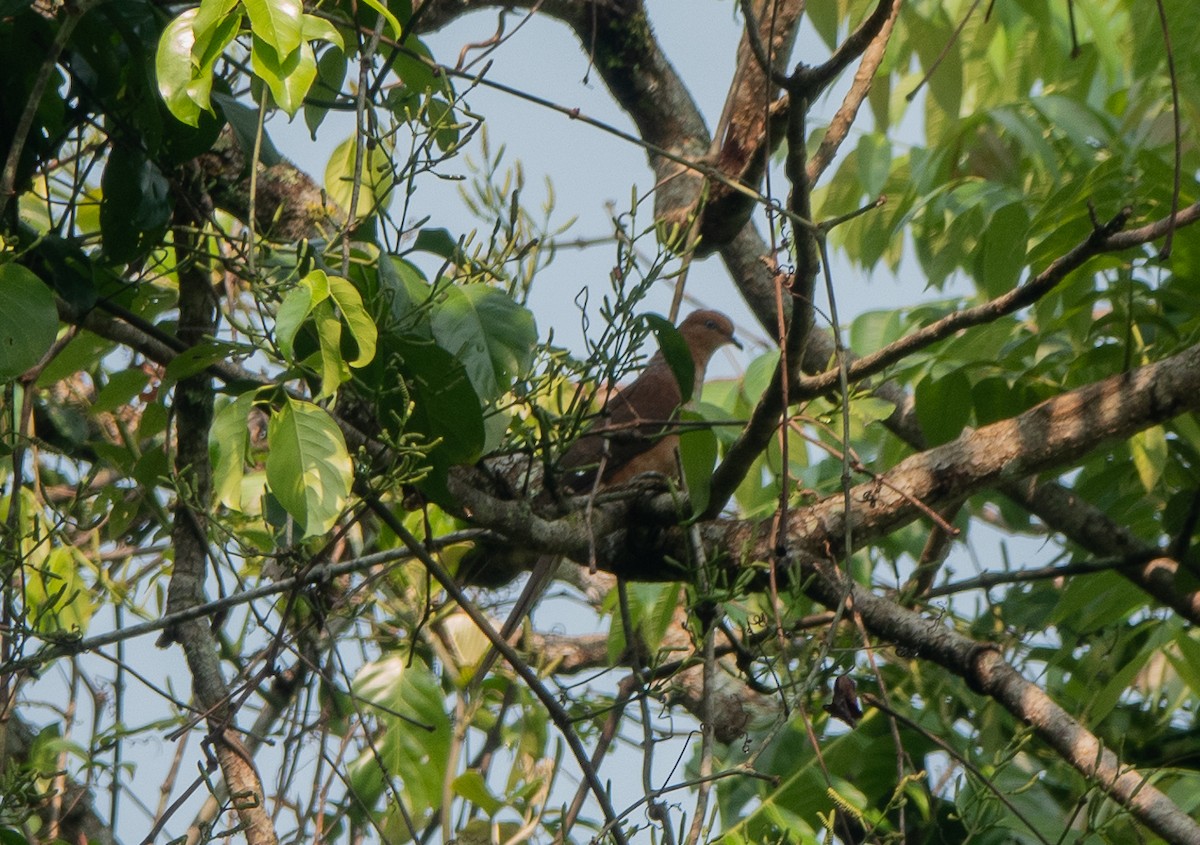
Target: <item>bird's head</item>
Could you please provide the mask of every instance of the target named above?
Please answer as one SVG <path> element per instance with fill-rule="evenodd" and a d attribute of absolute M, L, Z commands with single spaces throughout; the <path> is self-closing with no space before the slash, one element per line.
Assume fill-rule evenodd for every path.
<path fill-rule="evenodd" d="M 679 325 L 679 330 L 697 362 L 702 365 L 706 364 L 716 350 L 727 344 L 732 344 L 741 349 L 742 345 L 735 336 L 732 321 L 723 313 L 713 310 L 700 310 L 692 313 Z"/>

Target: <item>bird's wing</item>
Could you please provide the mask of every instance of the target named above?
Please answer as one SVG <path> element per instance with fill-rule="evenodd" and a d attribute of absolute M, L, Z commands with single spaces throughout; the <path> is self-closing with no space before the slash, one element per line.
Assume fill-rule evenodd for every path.
<path fill-rule="evenodd" d="M 606 405 L 607 418 L 593 427 L 571 445 L 560 461 L 560 466 L 569 472 L 565 483 L 570 490 L 581 491 L 591 486 L 603 460 L 603 479 L 607 480 L 624 469 L 632 461 L 649 450 L 667 433 L 681 401 L 681 391 L 673 373 L 664 360 L 657 356 L 638 379 L 629 386 L 617 392 Z"/>

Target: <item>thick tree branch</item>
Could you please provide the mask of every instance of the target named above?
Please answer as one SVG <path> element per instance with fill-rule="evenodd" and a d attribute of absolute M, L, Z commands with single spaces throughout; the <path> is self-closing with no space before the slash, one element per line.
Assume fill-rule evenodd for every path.
<path fill-rule="evenodd" d="M 804 6 L 803 0 L 761 0 L 751 8 L 750 0 L 742 0 L 746 25 L 738 48 L 736 68 L 721 117 L 715 129 L 710 159 L 718 170 L 756 192 L 761 183 L 771 154 L 783 139 L 786 122 L 787 98 L 777 98 L 779 86 L 765 71 L 769 57 L 777 68 L 790 57 Z M 734 190 L 722 182 L 710 181 L 699 224 L 700 243 L 697 248 L 700 254 L 706 254 L 728 242 L 745 226 L 756 203 L 752 195 Z"/>
<path fill-rule="evenodd" d="M 208 518 L 212 497 L 212 476 L 208 443 L 213 414 L 212 376 L 204 372 L 181 379 L 175 389 L 174 415 L 176 428 L 175 470 L 179 480 L 172 532 L 174 563 L 168 594 L 166 613 L 176 613 L 206 602 L 204 583 L 208 558 Z M 235 712 L 229 707 L 229 690 L 222 673 L 217 640 L 207 619 L 191 619 L 164 630 L 160 645 L 177 642 L 183 647 L 197 704 L 207 717 L 211 742 L 249 845 L 275 845 L 277 839 L 265 802 L 265 792 L 252 760 L 234 730 Z M 179 340 L 189 348 L 215 335 L 216 304 L 208 270 L 196 260 L 201 251 L 192 233 L 200 228 L 199 216 L 187 208 L 196 195 L 179 199 L 174 237 L 179 284 Z"/>
<path fill-rule="evenodd" d="M 911 502 L 915 498 L 932 508 L 1003 482 L 1069 466 L 1073 461 L 1110 442 L 1200 407 L 1200 344 L 1164 360 L 1051 398 L 1018 416 L 963 433 L 957 440 L 912 456 L 879 477 L 883 483 L 867 482 L 852 489 L 855 510 L 851 516 L 856 545 L 864 544 L 916 518 L 920 512 Z M 792 512 L 791 542 L 808 553 L 823 555 L 830 549 L 839 555 L 845 515 L 840 494 Z M 719 531 L 723 548 L 747 548 L 746 523 L 740 523 L 734 531 Z M 770 550 L 759 542 L 752 556 L 766 560 Z"/>

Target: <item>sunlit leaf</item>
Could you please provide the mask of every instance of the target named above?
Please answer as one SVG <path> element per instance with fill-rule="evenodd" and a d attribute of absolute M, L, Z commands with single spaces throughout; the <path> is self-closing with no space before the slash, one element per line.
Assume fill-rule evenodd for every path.
<path fill-rule="evenodd" d="M 257 395 L 257 390 L 242 394 L 231 402 L 224 402 L 215 413 L 209 437 L 209 447 L 212 458 L 213 478 L 213 494 L 217 501 L 231 509 L 240 510 L 242 506 L 242 486 L 245 464 L 245 455 L 249 439 L 248 419 Z"/>
<path fill-rule="evenodd" d="M 159 42 L 156 58 L 156 75 L 159 91 L 168 108 L 177 119 L 191 126 L 198 126 L 200 112 L 208 104 L 201 93 L 197 101 L 191 88 L 194 78 L 193 74 L 192 51 L 195 40 L 192 25 L 198 13 L 198 9 L 188 9 L 172 20 L 164 30 Z"/>
<path fill-rule="evenodd" d="M 352 466 L 341 432 L 327 412 L 312 404 L 289 398 L 271 417 L 268 433 L 270 448 L 266 464 L 267 478 L 272 492 L 301 528 L 304 536 L 318 535 L 328 531 L 345 507 L 352 477 Z"/>
<path fill-rule="evenodd" d="M 290 116 L 294 115 L 300 108 L 317 75 L 315 54 L 307 43 L 302 43 L 288 54 L 280 55 L 274 47 L 256 37 L 252 40 L 251 61 L 255 74 L 266 83 L 276 104 Z"/>
<path fill-rule="evenodd" d="M 303 33 L 303 4 L 298 0 L 242 0 L 242 4 L 248 13 L 255 38 L 269 46 L 277 56 L 288 56 L 300 47 Z"/>
<path fill-rule="evenodd" d="M 1160 426 L 1153 426 L 1135 434 L 1129 441 L 1133 463 L 1142 486 L 1148 492 L 1152 492 L 1158 484 L 1166 466 L 1169 451 L 1164 428 Z"/>

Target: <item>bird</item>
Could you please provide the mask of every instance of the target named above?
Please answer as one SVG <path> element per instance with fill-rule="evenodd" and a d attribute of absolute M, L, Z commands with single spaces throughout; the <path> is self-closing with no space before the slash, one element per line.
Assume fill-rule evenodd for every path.
<path fill-rule="evenodd" d="M 652 472 L 671 477 L 677 476 L 676 452 L 680 440 L 674 423 L 685 398 L 675 372 L 660 349 L 633 383 L 610 396 L 599 420 L 568 448 L 557 465 L 564 472 L 563 486 L 572 493 L 586 493 L 622 485 L 643 474 Z M 714 310 L 698 310 L 688 315 L 677 328 L 691 355 L 694 382 L 689 396 L 699 396 L 708 364 L 715 352 L 726 345 L 743 346 L 735 335 L 733 323 L 725 314 Z M 540 556 L 499 633 L 504 640 L 510 640 L 553 578 L 560 560 L 557 556 Z M 493 646 L 488 651 L 473 676 L 482 681 L 499 655 Z"/>
<path fill-rule="evenodd" d="M 585 492 L 594 486 L 598 474 L 601 487 L 617 486 L 647 472 L 674 475 L 678 434 L 674 432 L 674 420 L 683 403 L 683 394 L 676 375 L 663 352 L 658 351 L 635 381 L 608 400 L 601 421 L 573 443 L 560 460 L 559 467 L 567 472 L 563 483 L 572 492 Z M 708 363 L 718 349 L 728 344 L 741 348 L 730 319 L 719 311 L 702 310 L 691 313 L 677 328 L 691 355 L 695 381 L 688 395 L 698 397 L 703 384 Z"/>

